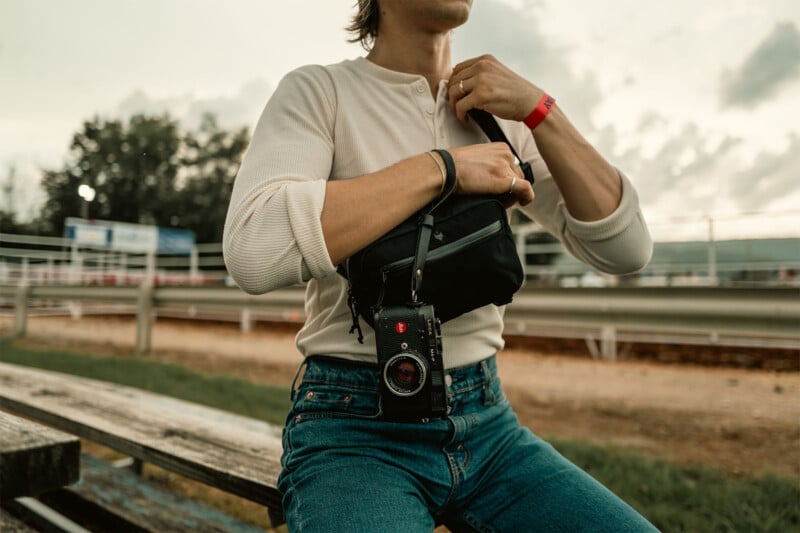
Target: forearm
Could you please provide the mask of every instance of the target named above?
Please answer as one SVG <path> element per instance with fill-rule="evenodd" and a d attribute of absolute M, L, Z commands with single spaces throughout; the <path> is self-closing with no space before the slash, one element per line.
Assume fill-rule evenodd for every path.
<path fill-rule="evenodd" d="M 622 194 L 621 178 L 615 168 L 608 163 L 588 142 L 569 121 L 559 107 L 555 105 L 545 120 L 533 130 L 533 135 L 540 153 L 546 163 L 571 215 L 578 220 L 591 221 L 603 219 L 612 213 L 619 205 Z"/>
<path fill-rule="evenodd" d="M 540 153 L 555 181 L 570 213 L 576 219 L 586 221 L 599 220 L 611 214 L 619 204 L 621 196 L 621 181 L 615 169 L 609 165 L 572 125 L 557 105 L 553 105 L 547 117 L 532 132 Z M 450 102 L 454 112 L 460 120 L 465 121 L 469 110 L 473 108 L 482 109 L 507 120 L 523 121 L 537 105 L 544 94 L 542 89 L 521 77 L 489 54 L 462 62 L 455 67 L 449 83 Z"/>
<path fill-rule="evenodd" d="M 337 264 L 374 241 L 427 204 L 439 194 L 442 184 L 442 177 L 439 169 L 428 154 L 420 154 L 374 173 L 346 180 L 329 181 L 326 186 L 325 200 L 320 220 L 327 250 L 333 264 Z"/>
<path fill-rule="evenodd" d="M 329 257 L 335 265 L 368 245 L 429 203 L 442 192 L 444 164 L 439 154 L 419 154 L 370 175 L 350 179 L 328 182 L 320 221 Z M 533 190 L 524 179 L 508 146 L 502 143 L 488 143 L 449 148 L 456 176 L 456 194 L 485 194 L 500 195 L 509 206 L 517 202 L 525 206 L 533 200 Z"/>

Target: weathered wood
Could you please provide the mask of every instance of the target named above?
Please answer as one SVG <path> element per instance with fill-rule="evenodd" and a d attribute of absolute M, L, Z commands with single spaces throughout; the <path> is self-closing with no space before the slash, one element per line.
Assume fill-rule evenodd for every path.
<path fill-rule="evenodd" d="M 7 413 L 0 411 L 0 502 L 22 496 L 36 496 L 44 492 L 77 482 L 79 476 L 80 442 L 78 438 Z"/>
<path fill-rule="evenodd" d="M 89 531 L 142 531 L 179 533 L 200 531 L 212 533 L 217 532 L 258 533 L 264 529 L 243 522 L 205 504 L 162 487 L 146 480 L 125 469 L 116 468 L 103 461 L 84 454 L 81 458 L 81 481 L 69 488 L 49 493 L 42 497 L 42 502 Z M 263 525 L 267 524 L 266 509 L 263 514 Z"/>
<path fill-rule="evenodd" d="M 276 485 L 280 469 L 281 431 L 278 427 L 253 419 L 124 386 L 47 371 L 0 363 L 0 406 L 109 447 L 131 456 L 278 510 L 281 504 Z"/>

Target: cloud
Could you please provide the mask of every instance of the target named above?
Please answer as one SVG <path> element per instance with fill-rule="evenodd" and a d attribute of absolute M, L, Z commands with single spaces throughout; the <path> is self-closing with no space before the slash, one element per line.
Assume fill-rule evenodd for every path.
<path fill-rule="evenodd" d="M 736 198 L 739 206 L 746 211 L 754 211 L 763 210 L 772 203 L 780 200 L 789 194 L 797 193 L 800 180 L 800 135 L 792 134 L 789 138 L 788 147 L 782 152 L 763 152 L 758 155 L 751 166 L 735 175 L 730 192 L 732 196 Z"/>
<path fill-rule="evenodd" d="M 786 203 L 792 194 L 800 200 L 800 190 L 797 186 L 800 166 L 800 134 L 788 134 L 786 147 L 775 151 L 763 151 L 751 159 L 747 157 L 750 148 L 743 139 L 731 135 L 715 136 L 691 121 L 666 137 L 652 153 L 645 153 L 642 145 L 638 144 L 612 158 L 614 164 L 620 168 L 635 182 L 641 203 L 645 210 L 663 217 L 689 217 L 721 212 L 766 212 Z M 642 118 L 639 132 L 644 133 L 666 122 L 666 117 L 651 113 Z M 612 125 L 601 130 L 605 142 L 611 146 L 618 145 L 619 134 Z"/>
<path fill-rule="evenodd" d="M 256 79 L 243 84 L 234 96 L 216 96 L 204 98 L 198 98 L 191 94 L 187 94 L 153 99 L 142 90 L 136 90 L 117 105 L 116 114 L 126 117 L 139 113 L 158 115 L 167 113 L 180 121 L 181 125 L 189 129 L 197 129 L 204 114 L 212 113 L 216 116 L 221 127 L 230 129 L 254 125 L 274 88 L 262 79 Z"/>
<path fill-rule="evenodd" d="M 722 77 L 722 104 L 727 107 L 753 107 L 772 96 L 787 82 L 800 76 L 800 33 L 794 23 L 778 23 L 762 43 L 757 46 L 736 72 L 725 72 Z"/>
<path fill-rule="evenodd" d="M 626 172 L 635 181 L 642 206 L 671 214 L 690 215 L 709 211 L 718 198 L 720 185 L 715 178 L 724 172 L 732 172 L 735 167 L 735 152 L 741 141 L 728 135 L 715 144 L 710 143 L 707 136 L 696 123 L 686 123 L 677 132 L 667 137 L 651 155 L 645 154 L 642 145 L 637 145 L 613 158 L 613 162 Z M 664 123 L 666 118 L 652 113 L 643 118 L 640 132 Z M 615 137 L 612 127 L 609 137 Z"/>

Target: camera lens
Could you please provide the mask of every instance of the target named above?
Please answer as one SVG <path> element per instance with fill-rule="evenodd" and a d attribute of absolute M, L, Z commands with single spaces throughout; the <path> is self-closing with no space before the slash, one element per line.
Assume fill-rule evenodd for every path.
<path fill-rule="evenodd" d="M 426 378 L 426 366 L 420 357 L 410 353 L 406 352 L 394 356 L 388 360 L 384 368 L 384 380 L 390 391 L 399 396 L 412 396 L 416 394 L 423 388 Z"/>

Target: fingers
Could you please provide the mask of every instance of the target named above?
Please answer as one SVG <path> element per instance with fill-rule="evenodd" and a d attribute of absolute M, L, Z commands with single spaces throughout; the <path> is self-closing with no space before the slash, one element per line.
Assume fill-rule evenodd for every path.
<path fill-rule="evenodd" d="M 486 94 L 481 98 L 476 98 L 475 90 L 480 87 L 492 87 L 492 83 L 485 79 L 486 63 L 495 60 L 492 56 L 480 56 L 480 57 L 465 61 L 456 66 L 449 81 L 448 88 L 449 99 L 453 113 L 463 122 L 467 122 L 467 112 L 473 108 L 483 109 L 482 105 L 486 98 Z"/>
<path fill-rule="evenodd" d="M 514 165 L 519 176 L 513 176 L 510 185 L 508 194 L 512 200 L 512 206 L 515 200 L 517 202 L 523 206 L 527 205 L 533 201 L 534 197 L 534 192 L 530 183 L 526 181 L 522 172 L 516 165 Z"/>
<path fill-rule="evenodd" d="M 478 64 L 482 62 L 487 63 L 497 62 L 497 59 L 493 56 L 489 54 L 485 54 L 480 56 L 463 61 L 455 66 L 451 78 L 457 76 L 463 76 L 465 71 Z"/>
<path fill-rule="evenodd" d="M 492 56 L 484 55 L 461 63 L 454 69 L 448 84 L 448 94 L 452 111 L 462 123 L 467 121 L 467 112 L 473 108 L 487 111 L 498 117 L 513 120 L 522 120 L 527 116 L 543 93 L 541 89 L 509 69 Z"/>
<path fill-rule="evenodd" d="M 466 122 L 466 113 L 473 107 L 466 107 L 473 105 L 474 97 L 470 99 L 474 86 L 470 78 L 466 79 L 462 78 L 449 85 L 448 92 L 449 100 L 452 111 L 460 121 Z"/>
<path fill-rule="evenodd" d="M 534 198 L 534 192 L 530 183 L 526 180 L 521 168 L 515 163 L 511 165 L 512 172 L 509 179 L 509 185 L 505 195 L 509 198 L 504 203 L 509 207 L 515 203 L 518 203 L 523 206 L 532 202 Z"/>
<path fill-rule="evenodd" d="M 518 166 L 512 153 L 507 144 L 500 142 L 482 144 L 459 147 L 451 150 L 457 168 L 460 194 L 486 194 L 497 195 L 504 204 L 512 205 L 518 202 L 522 205 L 526 205 L 532 201 L 534 196 L 532 187 L 525 179 L 522 169 Z"/>

